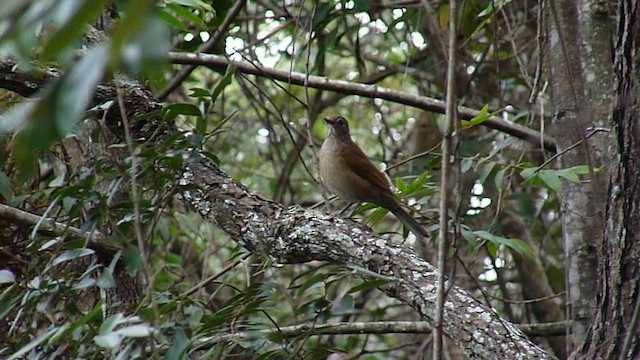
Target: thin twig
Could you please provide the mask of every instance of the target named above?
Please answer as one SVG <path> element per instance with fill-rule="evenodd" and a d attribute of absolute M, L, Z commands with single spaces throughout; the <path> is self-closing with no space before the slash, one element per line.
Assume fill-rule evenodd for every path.
<path fill-rule="evenodd" d="M 179 298 L 184 298 L 194 293 L 206 285 L 214 281 L 228 272 L 247 258 L 252 254 L 250 253 L 245 253 L 238 258 L 233 262 L 224 267 L 222 270 L 217 273 L 210 276 L 183 293 Z"/>
<path fill-rule="evenodd" d="M 328 334 L 341 335 L 384 334 L 427 334 L 432 332 L 432 327 L 428 322 L 420 321 L 376 321 L 374 322 L 347 322 L 318 325 L 306 324 L 293 325 L 279 328 L 280 329 L 266 329 L 255 331 L 246 331 L 216 335 L 212 337 L 205 339 L 194 345 L 194 349 L 203 349 L 208 348 L 218 343 L 223 342 L 237 340 L 258 335 L 262 337 L 268 337 L 272 334 L 280 334 L 285 338 L 293 338 L 308 333 L 315 336 Z M 513 324 L 520 329 L 529 336 L 549 336 L 564 335 L 565 320 L 560 322 L 534 324 Z"/>
<path fill-rule="evenodd" d="M 237 0 L 233 7 L 232 7 L 212 38 L 204 44 L 198 51 L 201 52 L 208 52 L 214 49 L 226 33 L 229 27 L 245 5 L 247 0 Z M 188 78 L 191 73 L 195 70 L 196 65 L 191 65 L 178 72 L 168 85 L 159 93 L 157 97 L 159 101 L 164 101 L 182 82 Z"/>
<path fill-rule="evenodd" d="M 297 85 L 304 85 L 318 89 L 328 90 L 351 95 L 358 95 L 371 98 L 378 98 L 438 113 L 445 113 L 446 103 L 438 99 L 401 92 L 375 85 L 355 83 L 349 81 L 329 79 L 325 77 L 310 75 L 298 72 L 291 72 L 263 67 L 248 62 L 229 60 L 222 56 L 210 54 L 178 53 L 169 53 L 170 61 L 177 64 L 196 64 L 216 68 L 226 68 L 230 64 L 236 67 L 237 71 L 248 74 L 272 78 L 274 80 L 282 81 Z M 481 124 L 527 141 L 536 146 L 540 144 L 540 133 L 524 126 L 506 121 L 495 115 Z M 461 119 L 470 120 L 481 113 L 477 110 L 461 106 L 456 110 Z M 555 142 L 552 138 L 545 136 L 543 142 L 546 150 L 556 152 Z"/>
<path fill-rule="evenodd" d="M 441 360 L 443 351 L 443 323 L 445 292 L 445 264 L 447 248 L 449 241 L 449 208 L 450 194 L 448 190 L 452 175 L 451 159 L 454 127 L 457 120 L 456 103 L 455 70 L 457 49 L 456 40 L 457 0 L 449 0 L 449 40 L 446 95 L 446 112 L 445 129 L 442 144 L 442 160 L 440 206 L 437 266 L 438 270 L 437 279 L 436 306 L 434 323 L 433 360 Z"/>
<path fill-rule="evenodd" d="M 146 248 L 145 247 L 141 216 L 140 203 L 141 199 L 137 182 L 138 170 L 139 167 L 137 154 L 138 148 L 134 145 L 131 137 L 129 125 L 130 125 L 126 111 L 122 90 L 116 82 L 117 100 L 123 123 L 126 144 L 130 155 L 131 163 L 131 195 L 134 208 L 134 230 L 143 266 L 143 273 L 147 286 L 150 286 L 149 267 Z"/>

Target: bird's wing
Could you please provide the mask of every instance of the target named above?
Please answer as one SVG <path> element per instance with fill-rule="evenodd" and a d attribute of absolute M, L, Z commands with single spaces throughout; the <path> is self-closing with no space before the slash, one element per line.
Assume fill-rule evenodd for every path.
<path fill-rule="evenodd" d="M 365 154 L 357 145 L 353 144 L 354 146 L 343 149 L 348 151 L 343 151 L 342 155 L 345 162 L 352 171 L 357 175 L 373 184 L 375 186 L 385 190 L 391 192 L 391 184 L 387 176 L 383 173 L 369 160 Z"/>

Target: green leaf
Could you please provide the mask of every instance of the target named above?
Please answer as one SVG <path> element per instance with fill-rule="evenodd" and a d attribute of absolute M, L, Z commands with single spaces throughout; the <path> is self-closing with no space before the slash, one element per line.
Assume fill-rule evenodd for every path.
<path fill-rule="evenodd" d="M 334 303 L 331 309 L 332 314 L 337 315 L 341 315 L 348 314 L 352 313 L 355 308 L 354 298 L 350 295 L 345 295 L 336 303 Z"/>
<path fill-rule="evenodd" d="M 495 176 L 494 179 L 495 184 L 498 189 L 502 189 L 503 186 L 504 176 L 507 169 L 508 168 L 504 168 L 497 171 Z"/>
<path fill-rule="evenodd" d="M 194 116 L 201 117 L 203 116 L 200 108 L 192 104 L 184 103 L 175 103 L 165 107 L 165 113 L 171 113 L 183 115 L 188 116 Z"/>
<path fill-rule="evenodd" d="M 313 287 L 318 286 L 323 283 L 326 279 L 328 275 L 323 273 L 319 273 L 314 275 L 302 284 L 300 288 L 298 290 L 298 295 L 302 295 L 309 289 Z"/>
<path fill-rule="evenodd" d="M 533 255 L 533 250 L 529 244 L 525 241 L 521 239 L 513 238 L 509 238 L 511 239 L 506 239 L 504 245 L 509 248 L 518 252 L 528 257 L 533 258 L 534 254 Z"/>
<path fill-rule="evenodd" d="M 4 171 L 0 170 L 0 194 L 6 201 L 10 201 L 14 196 L 11 179 L 8 177 Z"/>
<path fill-rule="evenodd" d="M 181 21 L 171 14 L 170 13 L 163 10 L 158 10 L 157 13 L 158 17 L 163 20 L 170 25 L 175 28 L 184 31 L 188 31 L 188 27 L 181 22 Z"/>
<path fill-rule="evenodd" d="M 172 3 L 203 10 L 207 12 L 214 12 L 214 10 L 210 5 L 205 2 L 201 0 L 166 0 L 166 2 L 170 4 Z"/>
<path fill-rule="evenodd" d="M 95 18 L 103 11 L 105 6 L 110 1 L 106 0 L 96 0 L 92 1 L 85 1 L 79 2 L 81 5 L 71 19 L 61 28 L 51 35 L 49 42 L 45 46 L 42 52 L 46 61 L 54 58 L 64 49 L 72 46 L 80 37 L 84 32 L 84 27 L 88 24 L 92 23 Z"/>
<path fill-rule="evenodd" d="M 393 279 L 377 273 L 361 267 L 351 266 L 353 265 L 347 265 L 347 268 L 351 269 L 355 273 L 360 273 L 360 274 L 368 277 L 374 279 L 384 280 L 390 282 L 394 281 Z"/>
<path fill-rule="evenodd" d="M 131 276 L 133 276 L 139 272 L 142 267 L 142 261 L 141 256 L 139 250 L 135 245 L 126 249 L 123 254 L 123 260 L 127 270 L 127 273 Z"/>
<path fill-rule="evenodd" d="M 41 344 L 46 341 L 52 336 L 56 333 L 58 328 L 55 326 L 51 326 L 48 330 L 26 345 L 21 348 L 10 356 L 7 360 L 19 359 L 30 352 Z"/>
<path fill-rule="evenodd" d="M 107 289 L 114 288 L 116 285 L 115 281 L 111 272 L 109 269 L 105 269 L 102 273 L 100 277 L 96 282 L 96 284 L 99 288 L 103 289 Z"/>
<path fill-rule="evenodd" d="M 525 180 L 529 180 L 533 178 L 540 169 L 537 167 L 532 167 L 530 168 L 529 168 L 522 170 L 520 174 Z"/>
<path fill-rule="evenodd" d="M 229 65 L 226 70 L 225 74 L 222 79 L 220 79 L 213 89 L 211 96 L 211 103 L 214 104 L 217 98 L 228 85 L 230 84 L 233 77 L 235 75 L 236 69 L 233 65 Z"/>
<path fill-rule="evenodd" d="M 132 325 L 118 329 L 116 332 L 120 335 L 124 337 L 145 337 L 150 335 L 152 331 L 152 327 L 147 324 L 136 324 Z"/>
<path fill-rule="evenodd" d="M 164 357 L 165 360 L 170 360 L 183 359 L 186 353 L 189 344 L 189 340 L 186 335 L 182 327 L 176 327 L 172 345 L 167 352 Z"/>
<path fill-rule="evenodd" d="M 55 266 L 67 261 L 77 258 L 86 256 L 94 254 L 94 250 L 85 248 L 77 249 L 68 250 L 63 253 L 55 259 L 53 260 L 52 265 Z"/>
<path fill-rule="evenodd" d="M 557 171 L 557 174 L 562 177 L 571 182 L 576 184 L 580 184 L 582 182 L 581 181 L 578 175 L 571 169 L 562 169 Z"/>
<path fill-rule="evenodd" d="M 0 284 L 12 283 L 15 282 L 15 277 L 14 275 L 11 271 L 6 269 L 2 269 L 1 271 L 0 269 Z"/>
<path fill-rule="evenodd" d="M 429 178 L 429 172 L 425 171 L 415 180 L 410 184 L 407 190 L 406 194 L 408 195 L 412 195 L 417 191 L 423 188 Z"/>
<path fill-rule="evenodd" d="M 483 230 L 473 231 L 473 234 L 480 238 L 488 241 L 493 244 L 498 246 L 503 245 L 524 255 L 532 257 L 533 255 L 533 251 L 529 245 L 522 240 L 518 239 L 511 239 L 489 233 L 489 232 Z"/>
<path fill-rule="evenodd" d="M 0 131 L 22 126 L 15 138 L 15 151 L 16 161 L 26 176 L 32 175 L 33 167 L 39 151 L 49 147 L 56 141 L 71 132 L 77 122 L 84 113 L 92 97 L 98 82 L 102 79 L 106 64 L 107 53 L 105 47 L 99 46 L 88 51 L 69 73 L 65 74 L 42 92 L 39 100 L 35 103 L 24 103 L 14 107 L 3 119 L 3 127 Z"/>
<path fill-rule="evenodd" d="M 185 19 L 190 21 L 195 24 L 202 29 L 207 29 L 207 24 L 195 14 L 189 10 L 179 5 L 175 4 L 168 4 L 167 7 L 179 16 Z"/>
<path fill-rule="evenodd" d="M 122 336 L 115 332 L 111 332 L 106 334 L 95 336 L 94 341 L 98 346 L 107 349 L 113 349 L 117 348 L 120 344 L 122 340 Z"/>
<path fill-rule="evenodd" d="M 99 301 L 90 312 L 80 318 L 79 320 L 72 324 L 72 326 L 68 329 L 68 333 L 72 333 L 76 330 L 75 329 L 86 324 L 94 318 L 102 314 L 102 305 L 103 305 L 102 301 Z"/>
<path fill-rule="evenodd" d="M 489 105 L 487 104 L 482 108 L 476 116 L 471 119 L 467 121 L 466 120 L 462 120 L 461 122 L 464 127 L 469 127 L 476 126 L 499 114 L 502 110 L 497 110 L 493 112 L 489 113 L 488 112 Z"/>
<path fill-rule="evenodd" d="M 195 87 L 188 89 L 192 92 L 189 95 L 189 97 L 205 98 L 209 98 L 211 95 L 211 90 Z"/>
<path fill-rule="evenodd" d="M 401 193 L 403 194 L 407 194 L 409 188 L 407 184 L 402 178 L 399 177 L 395 179 L 396 186 Z"/>
<path fill-rule="evenodd" d="M 351 288 L 347 293 L 348 294 L 380 287 L 389 283 L 390 283 L 390 281 L 385 279 L 379 279 L 375 280 L 371 280 L 362 282 L 362 283 Z"/>
<path fill-rule="evenodd" d="M 555 170 L 541 170 L 538 175 L 541 180 L 554 192 L 559 194 L 562 190 L 562 184 L 560 178 Z"/>
<path fill-rule="evenodd" d="M 366 222 L 367 224 L 372 225 L 373 225 L 380 221 L 388 212 L 388 210 L 384 208 L 380 207 L 379 207 L 372 213 L 367 217 Z"/>
<path fill-rule="evenodd" d="M 0 318 L 4 320 L 6 315 L 19 303 L 20 297 L 17 293 L 15 284 L 7 287 L 0 295 Z"/>
<path fill-rule="evenodd" d="M 586 175 L 590 174 L 589 167 L 588 165 L 577 165 L 579 166 L 575 166 L 568 169 L 575 173 L 579 175 Z"/>
<path fill-rule="evenodd" d="M 473 159 L 469 158 L 463 158 L 460 165 L 461 169 L 461 173 L 465 173 L 468 171 L 472 168 L 474 162 Z"/>

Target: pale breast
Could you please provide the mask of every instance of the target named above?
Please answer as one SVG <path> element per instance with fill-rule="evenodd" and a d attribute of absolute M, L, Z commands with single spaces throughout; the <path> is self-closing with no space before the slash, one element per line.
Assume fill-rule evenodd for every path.
<path fill-rule="evenodd" d="M 370 185 L 367 181 L 351 171 L 345 161 L 345 155 L 343 147 L 336 141 L 331 138 L 327 138 L 322 145 L 319 156 L 319 166 L 323 182 L 329 191 L 337 195 L 344 200 L 350 202 L 354 202 L 369 201 L 370 189 Z"/>

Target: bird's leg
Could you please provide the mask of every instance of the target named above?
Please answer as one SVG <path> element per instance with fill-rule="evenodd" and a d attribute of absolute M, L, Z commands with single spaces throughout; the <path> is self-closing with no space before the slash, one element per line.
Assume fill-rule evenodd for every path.
<path fill-rule="evenodd" d="M 355 205 L 355 206 L 349 215 L 348 218 L 351 218 L 354 214 L 354 213 L 357 209 L 361 203 L 360 202 L 356 202 L 354 203 L 350 203 L 345 206 L 340 212 L 339 214 L 342 215 L 344 215 L 351 207 Z"/>

